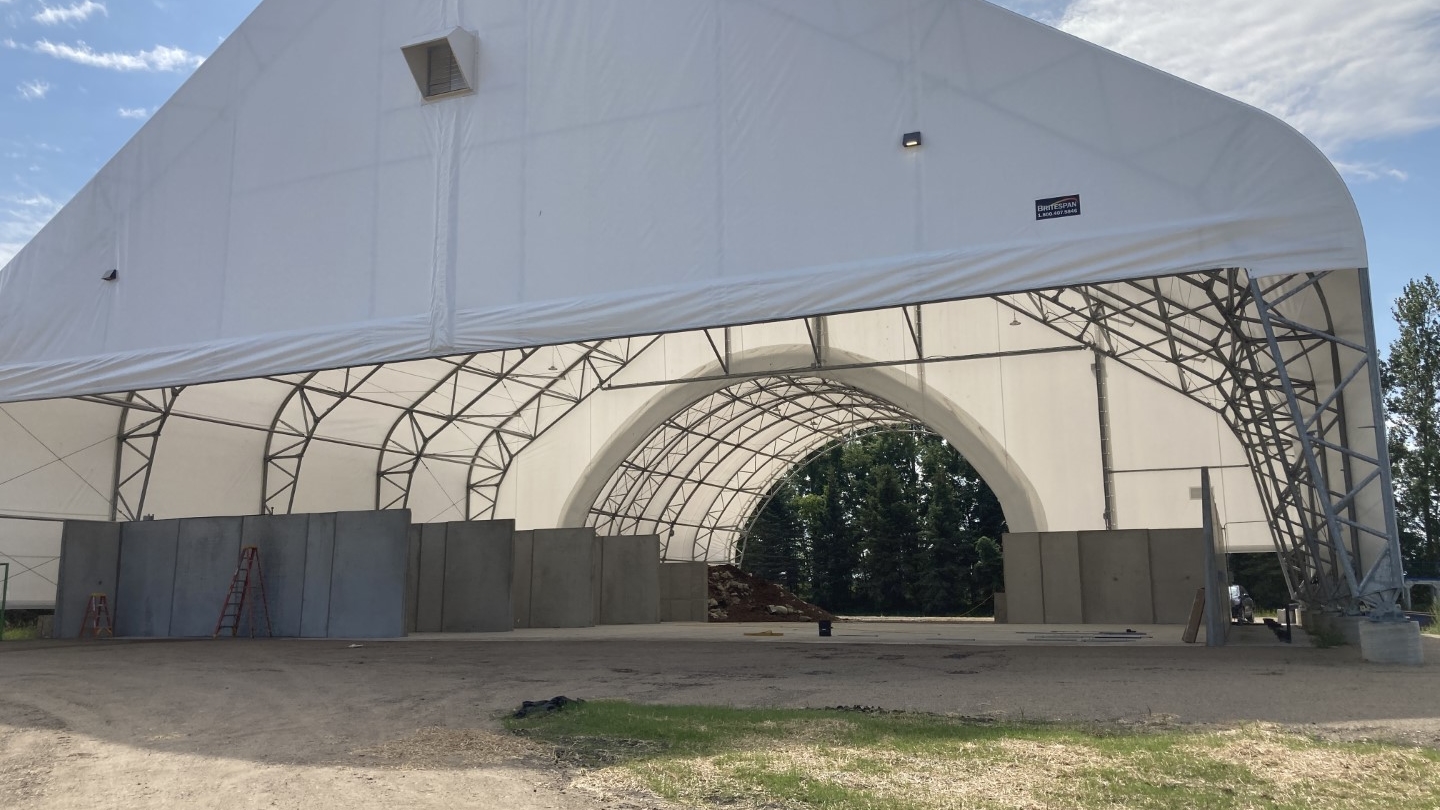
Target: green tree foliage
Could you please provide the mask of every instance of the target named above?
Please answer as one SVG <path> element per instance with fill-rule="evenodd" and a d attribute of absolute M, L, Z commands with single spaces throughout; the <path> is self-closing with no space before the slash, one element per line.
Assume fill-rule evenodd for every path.
<path fill-rule="evenodd" d="M 1402 547 L 1408 572 L 1424 576 L 1440 576 L 1440 286 L 1428 275 L 1407 284 L 1392 311 L 1401 331 L 1397 340 L 1392 343 L 1385 369 L 1386 401 L 1391 455 Z"/>
<path fill-rule="evenodd" d="M 771 502 L 758 515 L 751 531 L 745 553 L 748 570 L 770 581 L 780 583 L 793 592 L 798 590 L 802 581 L 808 579 L 807 558 L 804 547 L 805 534 L 798 505 L 798 497 L 788 482 L 783 482 L 773 494 Z"/>
<path fill-rule="evenodd" d="M 878 463 L 870 472 L 865 502 L 859 516 L 861 535 L 860 571 L 869 603 L 882 613 L 893 614 L 912 610 L 911 597 L 914 585 L 915 558 L 920 554 L 914 508 L 906 499 L 899 476 L 893 467 Z"/>
<path fill-rule="evenodd" d="M 753 524 L 743 562 L 746 568 L 768 579 L 781 581 L 800 595 L 832 611 L 858 613 L 954 615 L 986 608 L 1002 577 L 999 538 L 1006 528 L 998 500 L 968 462 L 943 439 L 922 431 L 904 430 L 863 435 L 823 452 L 778 487 Z"/>

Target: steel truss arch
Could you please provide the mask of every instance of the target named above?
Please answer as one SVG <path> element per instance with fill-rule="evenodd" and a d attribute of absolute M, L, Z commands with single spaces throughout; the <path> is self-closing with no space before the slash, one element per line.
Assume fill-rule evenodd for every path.
<path fill-rule="evenodd" d="M 913 423 L 914 416 L 873 395 L 832 379 L 787 377 L 751 378 L 701 398 L 654 429 L 616 469 L 591 508 L 586 522 L 602 533 L 661 533 L 667 559 L 730 559 L 748 511 L 766 496 L 772 483 L 818 446 L 827 446 L 869 426 Z M 678 529 L 691 537 L 689 555 L 671 546 Z"/>
<path fill-rule="evenodd" d="M 1219 413 L 1239 439 L 1250 461 L 1292 595 L 1313 607 L 1348 612 L 1391 613 L 1405 597 L 1379 391 L 1379 367 L 1368 307 L 1368 283 L 1363 274 L 1359 280 L 1366 306 L 1366 339 L 1358 341 L 1341 336 L 1330 314 L 1323 283 L 1334 274 L 1316 273 L 1274 278 L 1251 278 L 1241 269 L 1228 269 L 1155 279 L 1136 280 L 1000 297 L 996 300 Z M 1357 450 L 1347 410 L 1359 405 L 1371 416 L 1375 451 Z M 1381 505 L 1382 515 L 1363 517 L 1358 509 L 1362 499 Z M 1361 570 L 1361 541 L 1381 547 Z"/>

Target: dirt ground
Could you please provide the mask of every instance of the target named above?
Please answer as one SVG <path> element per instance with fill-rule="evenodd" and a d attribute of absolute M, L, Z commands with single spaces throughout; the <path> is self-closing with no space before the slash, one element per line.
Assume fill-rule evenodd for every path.
<path fill-rule="evenodd" d="M 573 787 L 574 772 L 556 763 L 553 752 L 500 733 L 499 716 L 524 701 L 561 695 L 665 703 L 815 707 L 859 705 L 997 717 L 1225 725 L 1262 721 L 1345 739 L 1380 738 L 1440 747 L 1440 705 L 1435 702 L 1436 664 L 1411 668 L 1362 664 L 1354 648 L 1235 646 L 1222 649 L 1169 646 L 983 646 L 948 644 L 791 643 L 782 638 L 736 640 L 486 640 L 366 642 L 360 648 L 333 641 L 23 643 L 0 647 L 0 809 L 17 810 L 76 808 L 514 808 L 518 810 L 659 807 L 643 797 L 600 795 Z M 1440 639 L 1425 639 L 1427 661 L 1440 663 Z"/>

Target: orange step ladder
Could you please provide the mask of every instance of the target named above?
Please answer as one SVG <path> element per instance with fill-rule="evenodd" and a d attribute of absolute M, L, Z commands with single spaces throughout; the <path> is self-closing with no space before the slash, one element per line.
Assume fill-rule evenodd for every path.
<path fill-rule="evenodd" d="M 114 637 L 113 626 L 108 607 L 107 594 L 101 593 L 91 593 L 80 629 L 79 638 L 84 638 L 88 636 L 93 638 Z"/>
<path fill-rule="evenodd" d="M 251 639 L 256 636 L 256 622 L 255 609 L 258 601 L 264 621 L 265 636 L 273 636 L 258 546 L 244 546 L 241 551 L 239 563 L 222 606 L 221 612 L 212 638 L 219 638 L 222 633 L 228 630 L 231 637 L 238 637 L 242 616 L 247 620 Z"/>

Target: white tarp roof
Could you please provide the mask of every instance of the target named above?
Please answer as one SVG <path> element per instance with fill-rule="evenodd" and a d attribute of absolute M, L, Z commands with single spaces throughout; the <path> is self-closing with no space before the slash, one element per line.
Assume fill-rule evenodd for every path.
<path fill-rule="evenodd" d="M 268 0 L 0 275 L 0 401 L 138 389 L 611 336 L 652 333 L 1222 267 L 1243 267 L 1258 275 L 1365 267 L 1364 237 L 1350 196 L 1328 161 L 1296 132 L 1270 116 L 978 0 L 567 0 L 520 2 L 481 0 Z M 401 49 L 460 27 L 479 35 L 475 94 L 424 104 Z M 1038 221 L 1036 201 L 1079 195 L 1081 215 Z M 902 133 L 923 131 L 923 148 L 902 149 Z"/>

